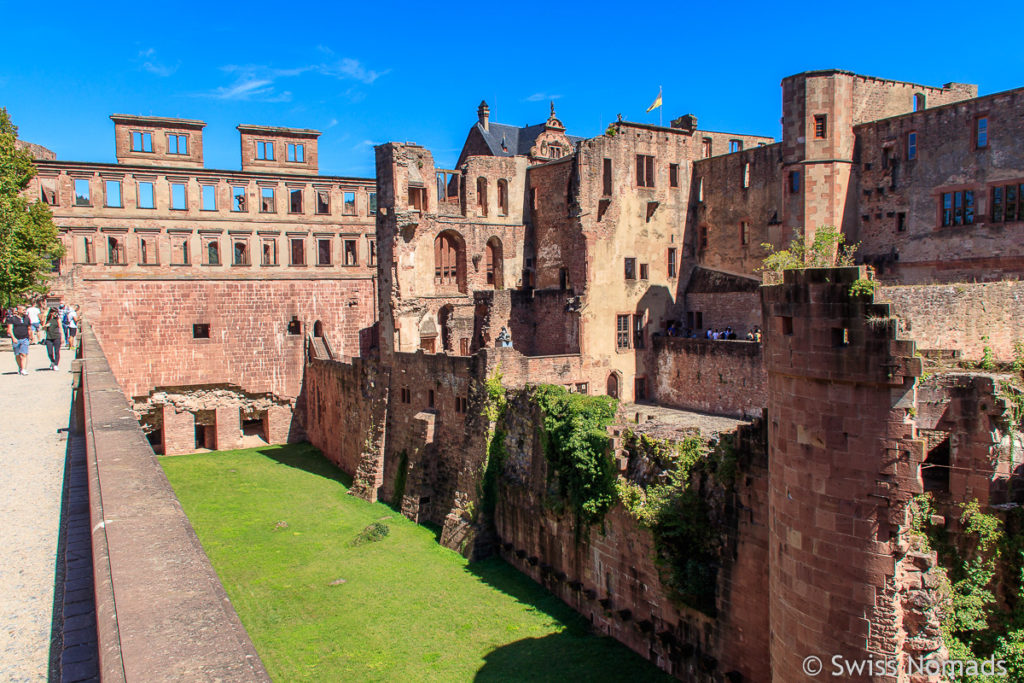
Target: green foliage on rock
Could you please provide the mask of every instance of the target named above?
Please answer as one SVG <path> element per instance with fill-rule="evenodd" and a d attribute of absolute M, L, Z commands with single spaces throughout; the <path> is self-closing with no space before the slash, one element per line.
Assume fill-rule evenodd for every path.
<path fill-rule="evenodd" d="M 499 366 L 485 382 L 485 403 L 482 413 L 483 417 L 488 420 L 488 428 L 485 455 L 479 493 L 483 511 L 492 519 L 497 504 L 498 490 L 498 481 L 507 456 L 505 448 L 505 432 L 499 425 L 505 416 L 508 404 L 506 391 L 502 383 L 503 376 Z"/>
<path fill-rule="evenodd" d="M 863 296 L 869 296 L 873 295 L 878 285 L 876 281 L 865 278 L 859 278 L 850 284 L 849 293 L 850 297 Z"/>
<path fill-rule="evenodd" d="M 606 430 L 613 420 L 618 403 L 612 397 L 570 393 L 562 387 L 553 385 L 540 385 L 533 390 L 532 399 L 542 413 L 542 442 L 557 500 L 565 502 L 574 515 L 578 538 L 587 527 L 600 521 L 617 499 L 615 485 L 615 468 L 609 453 L 610 440 Z"/>
<path fill-rule="evenodd" d="M 5 108 L 0 108 L 0 305 L 7 306 L 46 291 L 45 275 L 51 270 L 51 262 L 64 254 L 49 207 L 39 201 L 29 202 L 20 193 L 26 188 L 36 172 L 30 153 L 16 147 L 17 131 Z"/>
<path fill-rule="evenodd" d="M 351 542 L 352 546 L 357 546 L 373 542 L 379 541 L 388 536 L 390 529 L 385 523 L 378 521 L 366 526 Z"/>

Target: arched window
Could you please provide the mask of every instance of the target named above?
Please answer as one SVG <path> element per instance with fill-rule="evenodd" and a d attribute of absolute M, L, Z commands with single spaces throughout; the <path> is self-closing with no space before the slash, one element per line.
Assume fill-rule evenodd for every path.
<path fill-rule="evenodd" d="M 496 237 L 493 237 L 487 242 L 485 251 L 486 271 L 486 280 L 488 285 L 492 285 L 496 289 L 503 289 L 503 248 L 500 239 Z"/>
<path fill-rule="evenodd" d="M 465 292 L 465 259 L 464 242 L 458 234 L 452 231 L 445 231 L 438 235 L 434 243 L 434 252 L 435 284 L 440 289 Z"/>
<path fill-rule="evenodd" d="M 926 106 L 926 96 L 922 93 L 918 93 L 914 95 L 914 110 L 915 112 L 924 110 Z"/>
<path fill-rule="evenodd" d="M 313 333 L 314 337 L 323 337 L 323 326 L 321 320 L 317 320 L 314 322 L 314 326 Z"/>
<path fill-rule="evenodd" d="M 477 181 L 477 203 L 481 216 L 488 216 L 487 191 L 487 178 L 479 177 Z"/>
<path fill-rule="evenodd" d="M 504 216 L 508 215 L 509 200 L 508 193 L 508 181 L 505 179 L 499 179 L 497 184 L 498 190 L 498 201 L 499 215 Z"/>

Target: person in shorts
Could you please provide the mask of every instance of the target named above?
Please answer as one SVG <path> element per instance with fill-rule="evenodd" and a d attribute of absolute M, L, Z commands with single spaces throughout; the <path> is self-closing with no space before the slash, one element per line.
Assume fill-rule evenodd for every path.
<path fill-rule="evenodd" d="M 68 349 L 74 349 L 76 337 L 78 330 L 78 320 L 79 316 L 78 311 L 79 307 L 77 305 L 73 307 L 68 306 L 66 311 L 67 337 L 67 345 Z"/>
<path fill-rule="evenodd" d="M 18 375 L 28 375 L 27 366 L 27 359 L 30 341 L 30 322 L 23 305 L 19 305 L 13 314 L 8 315 L 4 322 L 12 342 L 13 350 L 18 368 Z"/>
<path fill-rule="evenodd" d="M 33 302 L 25 311 L 30 323 L 30 336 L 29 334 L 30 343 L 36 343 L 39 336 L 40 338 L 41 322 L 41 309 Z M 42 343 L 41 339 L 38 343 Z"/>

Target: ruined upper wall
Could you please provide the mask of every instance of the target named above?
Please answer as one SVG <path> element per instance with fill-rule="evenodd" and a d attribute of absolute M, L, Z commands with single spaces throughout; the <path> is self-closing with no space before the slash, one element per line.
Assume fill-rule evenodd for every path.
<path fill-rule="evenodd" d="M 202 134 L 206 124 L 202 121 L 176 118 L 136 116 L 115 114 L 110 117 L 115 125 L 115 149 L 118 163 L 128 163 L 145 166 L 174 166 L 195 168 L 203 166 Z"/>

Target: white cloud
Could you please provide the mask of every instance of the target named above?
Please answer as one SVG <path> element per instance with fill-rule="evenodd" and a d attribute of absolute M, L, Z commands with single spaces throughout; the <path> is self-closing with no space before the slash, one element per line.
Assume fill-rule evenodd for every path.
<path fill-rule="evenodd" d="M 357 60 L 349 58 L 345 58 L 331 64 L 321 64 L 318 69 L 323 75 L 332 76 L 342 79 L 353 79 L 361 82 L 367 85 L 371 84 L 380 77 L 390 72 L 390 68 L 380 72 L 368 69 Z"/>
<path fill-rule="evenodd" d="M 531 95 L 525 98 L 524 101 L 531 102 L 535 102 L 549 100 L 554 100 L 562 98 L 564 96 L 557 94 L 548 94 L 539 92 Z"/>
<path fill-rule="evenodd" d="M 329 129 L 334 127 L 334 126 L 338 125 L 339 122 L 337 118 L 332 118 L 324 127 L 325 129 Z"/>
<path fill-rule="evenodd" d="M 308 73 L 344 80 L 354 80 L 366 85 L 370 85 L 391 70 L 377 71 L 368 69 L 357 60 L 349 58 L 345 58 L 329 63 L 313 64 L 289 68 L 279 68 L 262 65 L 239 65 L 231 64 L 220 67 L 221 71 L 234 76 L 234 82 L 197 95 L 203 97 L 226 100 L 274 102 L 286 102 L 292 99 L 291 91 L 279 91 L 277 85 L 278 80 L 296 77 Z M 345 93 L 353 103 L 364 99 L 366 95 L 351 88 Z M 322 45 L 316 48 L 325 54 L 333 55 L 333 51 Z"/>
<path fill-rule="evenodd" d="M 152 47 L 139 51 L 138 58 L 144 60 L 139 68 L 160 77 L 168 77 L 172 75 L 177 71 L 181 64 L 180 60 L 172 65 L 163 62 L 157 59 L 157 50 Z"/>

